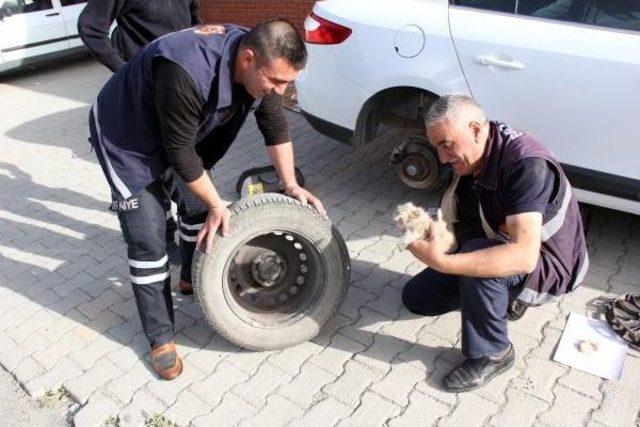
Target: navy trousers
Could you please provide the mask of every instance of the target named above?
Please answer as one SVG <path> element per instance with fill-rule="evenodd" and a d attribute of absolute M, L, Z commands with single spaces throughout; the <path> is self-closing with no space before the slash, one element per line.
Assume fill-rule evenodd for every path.
<path fill-rule="evenodd" d="M 444 274 L 431 269 L 426 269 L 409 280 L 403 289 L 402 296 L 403 303 L 408 310 L 416 314 L 428 316 L 437 316 L 460 308 L 462 321 L 462 350 L 466 357 L 473 358 L 494 355 L 506 350 L 509 344 L 507 329 L 507 309 L 509 304 L 521 290 L 526 278 L 525 274 L 496 278 L 476 278 Z M 459 252 L 471 252 L 502 243 L 489 239 L 473 239 L 463 244 Z"/>
<path fill-rule="evenodd" d="M 120 224 L 127 247 L 132 287 L 143 329 L 152 347 L 164 344 L 172 340 L 174 333 L 174 318 L 168 257 L 166 250 L 166 229 L 165 198 L 170 197 L 178 206 L 180 246 L 182 256 L 181 279 L 191 283 L 191 269 L 193 253 L 195 248 L 196 235 L 203 226 L 208 210 L 188 189 L 183 181 L 170 171 L 162 177 L 138 193 L 133 195 L 131 199 L 136 201 L 133 209 L 125 209 L 117 212 Z"/>

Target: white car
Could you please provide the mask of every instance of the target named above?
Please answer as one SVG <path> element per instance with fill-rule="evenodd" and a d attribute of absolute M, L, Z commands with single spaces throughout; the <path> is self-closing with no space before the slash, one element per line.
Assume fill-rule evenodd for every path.
<path fill-rule="evenodd" d="M 400 142 L 392 151 L 401 180 L 415 188 L 434 188 L 440 183 L 442 172 L 426 141 L 420 117 L 433 99 L 448 93 L 465 93 L 473 96 L 484 108 L 490 117 L 531 133 L 552 150 L 563 165 L 581 200 L 593 204 L 640 214 L 640 142 L 635 121 L 640 119 L 640 0 L 326 0 L 317 2 L 305 23 L 309 62 L 296 82 L 298 102 L 307 120 L 319 131 L 354 146 L 368 144 L 385 126 L 415 128 L 415 136 Z"/>
<path fill-rule="evenodd" d="M 88 0 L 0 0 L 0 72 L 16 69 L 26 65 L 42 62 L 58 57 L 74 54 L 85 50 L 77 30 L 77 21 L 80 13 Z"/>

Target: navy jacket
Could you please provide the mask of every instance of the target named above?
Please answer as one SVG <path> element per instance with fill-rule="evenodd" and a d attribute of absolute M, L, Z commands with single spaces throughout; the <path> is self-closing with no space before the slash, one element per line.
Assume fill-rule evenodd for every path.
<path fill-rule="evenodd" d="M 203 139 L 230 116 L 233 92 L 232 71 L 235 54 L 242 36 L 248 32 L 246 28 L 233 25 L 199 27 L 169 34 L 154 41 L 115 73 L 100 92 L 92 110 L 94 120 L 90 120 L 93 141 L 108 173 L 108 178 L 116 199 L 123 200 L 150 184 L 160 176 L 169 166 L 163 146 L 154 99 L 153 61 L 160 57 L 170 60 L 184 69 L 191 78 L 203 98 L 207 100 L 205 111 L 202 115 L 195 145 Z M 242 119 L 233 121 L 241 125 L 250 110 L 245 110 Z M 228 137 L 224 144 L 229 145 L 232 139 Z M 254 105 L 261 101 L 256 99 Z"/>
<path fill-rule="evenodd" d="M 529 305 L 536 305 L 552 301 L 556 297 L 571 291 L 580 285 L 587 272 L 589 262 L 584 232 L 577 201 L 568 180 L 554 156 L 550 151 L 530 135 L 516 130 L 502 123 L 490 122 L 491 130 L 485 155 L 485 161 L 483 169 L 475 179 L 475 186 L 482 226 L 487 237 L 493 239 L 506 242 L 510 238 L 505 232 L 506 213 L 502 203 L 504 192 L 503 185 L 507 180 L 514 163 L 526 158 L 544 158 L 554 171 L 557 178 L 555 190 L 543 214 L 541 253 L 534 271 L 527 276 L 524 288 L 517 299 Z M 449 219 L 454 221 L 456 206 L 450 206 L 451 197 L 444 197 L 442 207 Z M 460 180 L 454 178 L 451 188 L 446 191 L 451 195 Z"/>

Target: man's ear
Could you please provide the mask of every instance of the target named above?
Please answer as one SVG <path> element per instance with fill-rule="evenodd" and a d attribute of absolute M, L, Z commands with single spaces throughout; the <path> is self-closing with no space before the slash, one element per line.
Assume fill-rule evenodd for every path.
<path fill-rule="evenodd" d="M 482 125 L 478 122 L 474 120 L 469 123 L 469 126 L 472 130 L 474 138 L 478 138 L 482 130 Z"/>
<path fill-rule="evenodd" d="M 256 59 L 255 57 L 255 53 L 252 49 L 248 48 L 244 48 L 240 53 L 241 62 L 245 68 L 250 68 L 254 63 Z"/>

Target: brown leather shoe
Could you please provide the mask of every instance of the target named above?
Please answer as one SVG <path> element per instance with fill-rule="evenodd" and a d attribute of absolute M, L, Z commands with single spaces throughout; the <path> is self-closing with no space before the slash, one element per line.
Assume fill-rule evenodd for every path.
<path fill-rule="evenodd" d="M 163 378 L 167 380 L 173 380 L 181 374 L 183 369 L 183 363 L 181 358 L 177 353 L 174 342 L 170 342 L 156 347 L 151 350 L 151 355 L 152 365 L 155 371 Z"/>
<path fill-rule="evenodd" d="M 192 284 L 185 281 L 181 279 L 179 283 L 179 290 L 181 294 L 186 295 L 192 295 L 193 293 L 193 289 Z"/>

